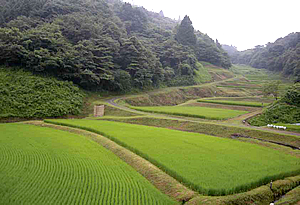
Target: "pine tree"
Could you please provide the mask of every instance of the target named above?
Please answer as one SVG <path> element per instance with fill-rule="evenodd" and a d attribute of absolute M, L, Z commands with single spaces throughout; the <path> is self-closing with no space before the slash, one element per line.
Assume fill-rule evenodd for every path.
<path fill-rule="evenodd" d="M 197 40 L 194 31 L 194 27 L 193 29 L 192 23 L 189 17 L 186 15 L 182 21 L 179 27 L 176 35 L 175 38 L 178 42 L 184 45 L 193 46 L 195 45 Z"/>

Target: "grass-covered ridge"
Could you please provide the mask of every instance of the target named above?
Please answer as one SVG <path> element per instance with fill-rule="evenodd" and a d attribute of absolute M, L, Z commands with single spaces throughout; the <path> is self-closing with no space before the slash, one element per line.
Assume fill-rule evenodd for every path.
<path fill-rule="evenodd" d="M 70 82 L 57 80 L 53 78 L 36 76 L 26 71 L 10 68 L 4 68 L 0 68 L 0 93 L 1 97 L 0 106 L 0 118 L 11 118 L 9 117 L 28 118 L 57 117 L 69 114 L 73 114 L 75 115 L 80 114 L 84 96 L 80 89 Z"/>
<path fill-rule="evenodd" d="M 45 120 L 47 122 L 75 127 L 95 132 L 106 136 L 118 143 L 128 148 L 158 166 L 172 176 L 196 190 L 202 193 L 210 195 L 221 195 L 242 192 L 269 182 L 272 179 L 276 179 L 300 173 L 299 166 L 300 161 L 296 158 L 282 153 L 278 151 L 256 145 L 223 138 L 219 138 L 196 133 L 185 132 L 160 128 L 113 122 L 90 120 Z"/>
<path fill-rule="evenodd" d="M 201 99 L 197 101 L 200 102 L 211 103 L 218 104 L 233 105 L 242 106 L 257 107 L 261 107 L 269 105 L 269 103 L 254 102 L 238 101 L 222 100 L 205 99 Z"/>
<path fill-rule="evenodd" d="M 281 123 L 290 124 L 295 123 L 299 123 L 300 121 L 300 83 L 296 83 L 288 88 L 282 98 L 274 103 L 260 115 L 254 117 L 249 120 L 250 125 L 260 126 L 264 126 L 268 124 Z"/>
<path fill-rule="evenodd" d="M 206 119 L 221 120 L 230 118 L 238 116 L 244 114 L 248 113 L 247 111 L 231 110 L 227 109 L 213 108 L 204 107 L 192 106 L 188 107 L 180 106 L 167 106 L 147 107 L 135 107 L 131 106 L 130 108 L 135 109 L 141 111 L 157 113 L 176 115 L 190 117 L 202 118 Z"/>
<path fill-rule="evenodd" d="M 144 178 L 131 167 L 125 163 L 112 153 L 96 143 L 82 136 L 63 131 L 48 128 L 22 124 L 0 124 L 0 165 L 1 169 L 0 176 L 0 204 L 111 204 L 172 204 L 176 203 L 161 193 Z"/>

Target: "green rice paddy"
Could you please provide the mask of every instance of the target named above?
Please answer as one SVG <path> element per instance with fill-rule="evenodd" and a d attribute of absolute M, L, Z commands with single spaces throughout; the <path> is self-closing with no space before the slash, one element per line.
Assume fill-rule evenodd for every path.
<path fill-rule="evenodd" d="M 82 136 L 54 129 L 22 124 L 0 124 L 0 204 L 171 204 L 176 203 L 160 192 L 156 188 L 129 166 L 112 153 L 94 142 Z"/>
<path fill-rule="evenodd" d="M 287 155 L 275 150 L 257 145 L 224 138 L 220 138 L 202 134 L 172 130 L 163 128 L 152 127 L 122 123 L 105 121 L 87 120 L 47 120 L 47 122 L 81 128 L 104 135 L 135 152 L 158 166 L 169 174 L 185 184 L 202 193 L 210 195 L 222 195 L 245 191 L 263 184 L 269 183 L 271 179 L 273 180 L 300 173 L 300 159 Z"/>
<path fill-rule="evenodd" d="M 183 116 L 190 117 L 202 118 L 206 119 L 221 120 L 231 118 L 248 113 L 247 111 L 231 110 L 227 109 L 213 108 L 194 106 L 184 107 L 186 106 L 173 106 L 141 107 L 135 107 L 131 106 L 130 108 L 135 109 L 141 111 L 149 112 L 166 114 Z"/>
<path fill-rule="evenodd" d="M 204 99 L 200 99 L 202 100 L 198 100 L 198 102 L 212 103 L 216 104 L 233 105 L 241 106 L 256 107 L 263 107 L 269 105 L 270 103 L 255 102 L 243 101 L 236 101 L 222 100 L 218 100 Z"/>

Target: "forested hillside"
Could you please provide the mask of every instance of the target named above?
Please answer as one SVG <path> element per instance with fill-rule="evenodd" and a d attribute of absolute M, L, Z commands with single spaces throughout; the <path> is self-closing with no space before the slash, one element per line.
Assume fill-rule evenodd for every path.
<path fill-rule="evenodd" d="M 83 106 L 84 95 L 77 86 L 76 86 L 71 82 L 59 81 L 52 77 L 44 77 L 33 75 L 28 71 L 24 71 L 20 69 L 8 69 L 0 67 L 0 94 L 1 98 L 0 103 L 0 119 L 3 120 L 17 118 L 34 118 L 57 117 L 69 115 L 76 115 L 80 114 Z"/>
<path fill-rule="evenodd" d="M 241 52 L 238 52 L 236 48 L 232 46 L 224 45 L 222 46 L 229 54 L 232 60 L 232 63 L 245 64 L 249 65 L 256 68 L 264 68 L 273 71 L 281 72 L 287 76 L 295 76 L 296 82 L 300 82 L 300 32 L 295 32 L 297 33 L 292 33 L 283 38 L 278 39 L 273 43 L 269 43 L 265 46 L 257 46 L 253 49 L 249 49 Z"/>
<path fill-rule="evenodd" d="M 198 83 L 196 77 L 201 69 L 201 64 L 197 61 L 205 61 L 228 69 L 231 65 L 228 54 L 221 48 L 220 43 L 211 39 L 208 35 L 194 30 L 191 20 L 187 16 L 180 22 L 164 17 L 163 12 L 157 13 L 150 12 L 143 8 L 133 6 L 118 0 L 50 0 L 0 0 L 0 65 L 19 66 L 31 72 L 56 76 L 61 79 L 71 81 L 85 89 L 96 89 L 114 91 L 128 91 L 133 88 L 144 89 L 151 87 L 181 85 L 189 85 Z"/>

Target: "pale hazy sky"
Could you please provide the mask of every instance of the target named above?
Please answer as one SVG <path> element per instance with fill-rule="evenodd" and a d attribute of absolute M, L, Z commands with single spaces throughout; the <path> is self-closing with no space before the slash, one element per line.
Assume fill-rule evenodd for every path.
<path fill-rule="evenodd" d="M 195 29 L 208 34 L 211 38 L 216 39 L 222 44 L 234 45 L 240 50 L 252 48 L 257 45 L 264 45 L 269 42 L 273 42 L 278 38 L 283 37 L 293 32 L 300 32 L 300 0 L 123 0 L 135 5 L 142 6 L 148 10 L 156 12 L 163 10 L 165 16 L 177 20 L 180 16 L 182 20 L 185 15 L 188 15 L 192 21 Z"/>

